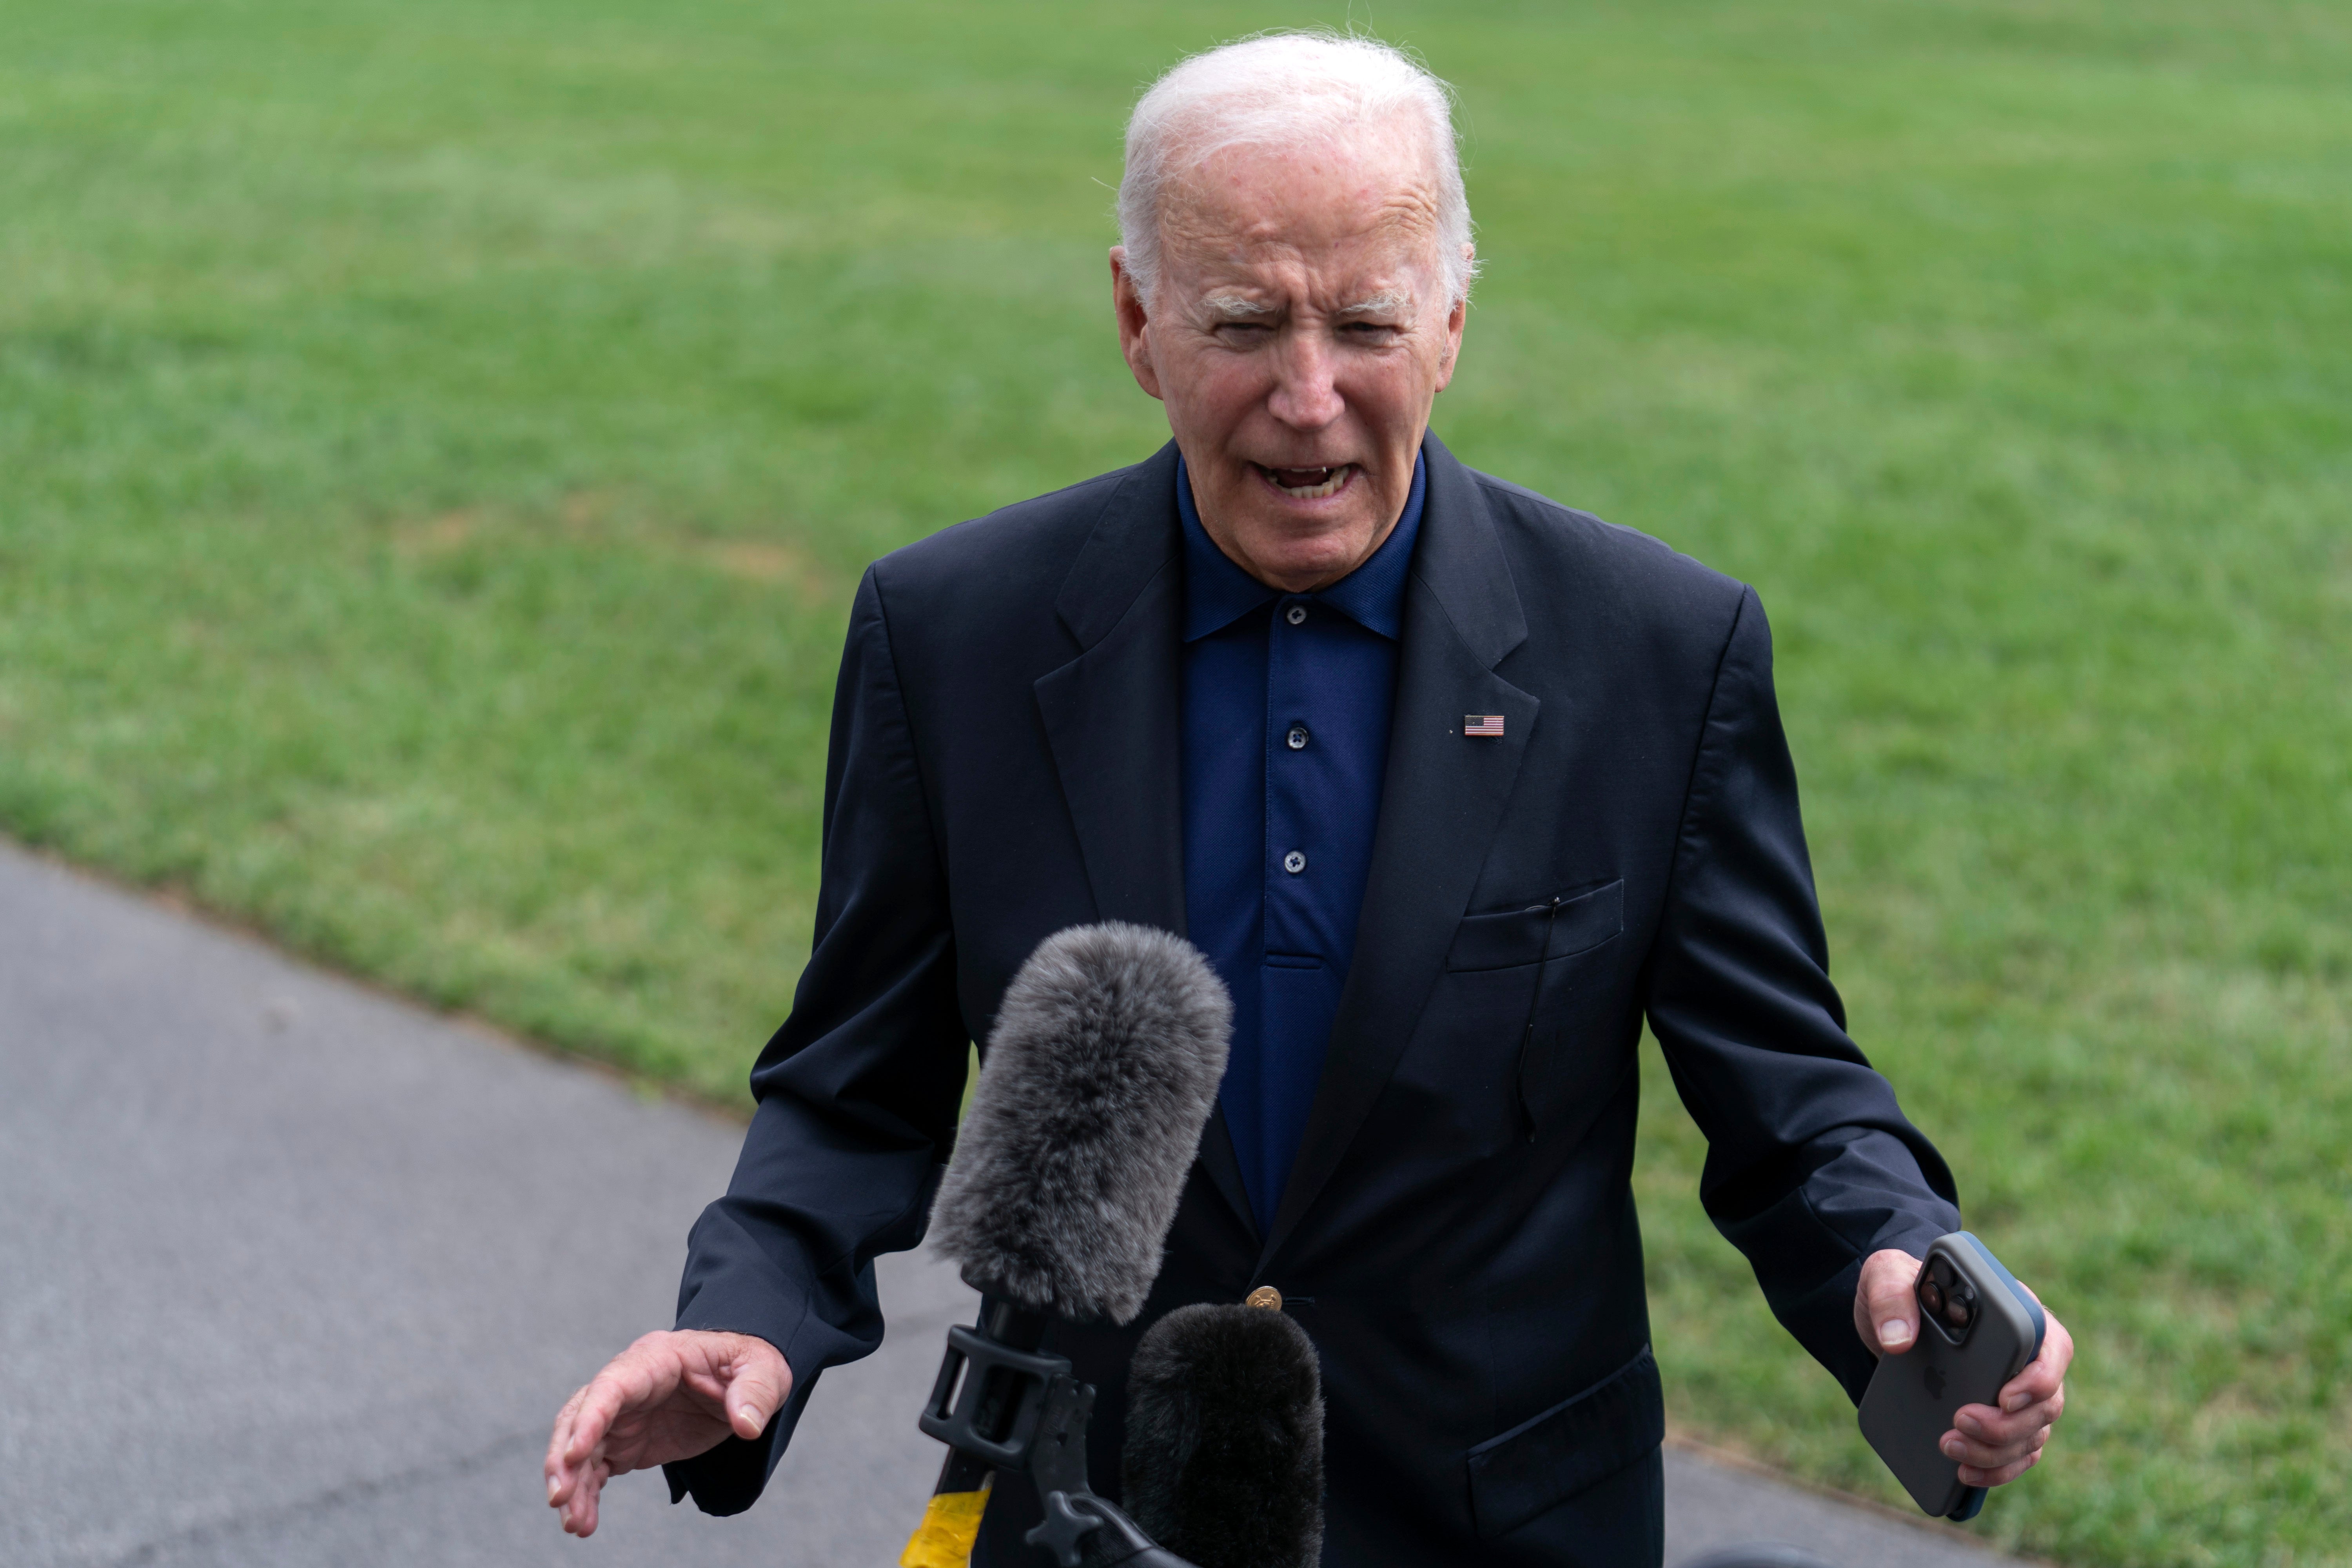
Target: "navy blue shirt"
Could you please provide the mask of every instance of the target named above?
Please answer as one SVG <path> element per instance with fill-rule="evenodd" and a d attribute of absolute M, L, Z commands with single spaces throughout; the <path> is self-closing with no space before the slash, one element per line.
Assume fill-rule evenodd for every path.
<path fill-rule="evenodd" d="M 1269 1231 L 1316 1092 L 1353 947 L 1380 808 L 1406 584 L 1426 490 L 1420 459 L 1398 524 L 1371 557 L 1345 578 L 1314 594 L 1285 595 L 1252 578 L 1219 550 L 1202 529 L 1181 461 L 1175 484 L 1185 539 L 1182 708 L 1185 896 L 1190 935 L 1233 993 L 1234 1034 L 1220 1100 L 1261 1235 Z"/>

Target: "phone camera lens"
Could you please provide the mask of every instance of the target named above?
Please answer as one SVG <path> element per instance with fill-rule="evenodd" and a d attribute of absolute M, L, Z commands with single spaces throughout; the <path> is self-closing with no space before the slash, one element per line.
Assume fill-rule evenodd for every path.
<path fill-rule="evenodd" d="M 1973 1310 L 1970 1303 L 1957 1297 L 1948 1299 L 1944 1309 L 1946 1319 L 1953 1327 L 1964 1329 L 1969 1324 L 1973 1315 Z"/>
<path fill-rule="evenodd" d="M 1944 1293 L 1937 1281 L 1932 1277 L 1922 1281 L 1919 1293 L 1922 1302 L 1930 1313 L 1939 1313 L 1944 1310 L 1945 1304 Z"/>

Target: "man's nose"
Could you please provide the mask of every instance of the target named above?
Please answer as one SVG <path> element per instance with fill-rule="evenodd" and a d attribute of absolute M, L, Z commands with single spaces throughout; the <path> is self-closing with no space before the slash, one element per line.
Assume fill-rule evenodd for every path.
<path fill-rule="evenodd" d="M 1269 410 L 1283 424 L 1301 430 L 1320 430 L 1338 420 L 1346 405 L 1336 386 L 1336 359 L 1330 344 L 1316 332 L 1289 333 L 1279 355 L 1276 385 L 1268 403 Z"/>

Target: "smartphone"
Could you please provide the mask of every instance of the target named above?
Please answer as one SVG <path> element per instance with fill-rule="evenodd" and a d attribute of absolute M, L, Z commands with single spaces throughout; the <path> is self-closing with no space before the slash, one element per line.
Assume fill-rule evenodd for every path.
<path fill-rule="evenodd" d="M 1999 1391 L 2038 1355 L 2046 1332 L 2046 1318 L 2040 1306 L 1978 1238 L 1964 1230 L 1941 1237 L 1931 1246 L 1915 1289 L 1922 1324 L 1918 1337 L 1908 1352 L 1882 1355 L 1858 1410 L 1858 1424 L 1867 1441 L 1927 1514 L 1958 1520 L 1972 1519 L 1983 1501 L 1984 1489 L 1961 1486 L 1956 1462 L 1944 1457 L 1938 1445 L 1958 1408 L 1970 1404 L 1998 1406 Z"/>

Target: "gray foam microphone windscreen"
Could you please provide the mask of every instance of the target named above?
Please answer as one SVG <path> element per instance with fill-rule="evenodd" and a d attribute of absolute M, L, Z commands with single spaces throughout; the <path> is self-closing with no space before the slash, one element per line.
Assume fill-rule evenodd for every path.
<path fill-rule="evenodd" d="M 1183 940 L 1156 929 L 1113 922 L 1066 929 L 1040 944 L 1004 993 L 979 1079 L 931 1215 L 933 1244 L 976 1289 L 1066 1317 L 1128 1322 L 1139 1312 L 1160 1266 L 1165 1240 L 1224 1069 L 1231 1028 L 1231 999 L 1203 956 Z"/>
<path fill-rule="evenodd" d="M 1304 1330 L 1280 1310 L 1231 1304 L 1202 1304 L 1175 1309 L 1146 1331 L 1130 1363 L 1123 1466 L 1123 1504 L 1135 1521 L 1156 1541 L 1199 1568 L 1317 1568 L 1323 1537 L 1323 1407 L 1317 1354 Z"/>

